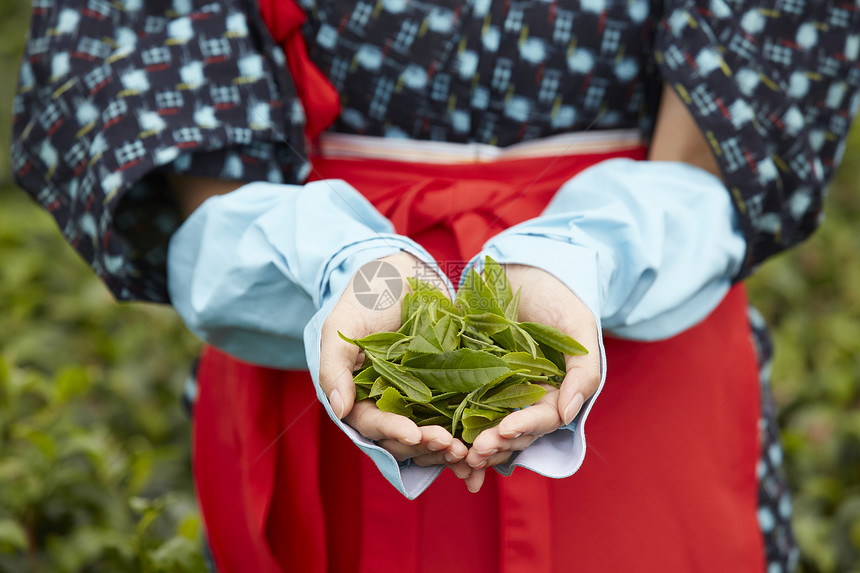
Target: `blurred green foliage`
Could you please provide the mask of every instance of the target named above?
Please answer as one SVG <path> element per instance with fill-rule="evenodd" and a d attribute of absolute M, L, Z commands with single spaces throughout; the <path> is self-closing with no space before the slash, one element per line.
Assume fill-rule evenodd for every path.
<path fill-rule="evenodd" d="M 178 399 L 191 362 L 200 346 L 169 308 L 150 305 L 122 305 L 115 303 L 89 269 L 63 241 L 52 219 L 11 184 L 8 149 L 11 126 L 11 100 L 29 12 L 29 1 L 0 0 L 0 95 L 0 359 L 0 573 L 93 572 L 195 573 L 205 571 L 201 554 L 202 529 L 193 494 L 190 465 L 190 425 Z"/>
<path fill-rule="evenodd" d="M 855 125 L 844 160 L 829 193 L 822 228 L 804 245 L 765 264 L 749 282 L 751 299 L 771 325 L 775 348 L 773 390 L 781 411 L 780 419 L 786 455 L 786 467 L 794 495 L 796 532 L 802 551 L 803 572 L 860 572 L 860 232 L 860 125 Z"/>
<path fill-rule="evenodd" d="M 11 185 L 8 154 L 0 153 L 0 572 L 198 572 L 204 570 L 200 552 L 201 524 L 194 503 L 190 470 L 189 424 L 179 405 L 182 383 L 199 345 L 168 308 L 139 304 L 119 305 L 63 241 L 52 220 Z M 860 572 L 860 232 L 860 125 L 829 196 L 824 227 L 807 244 L 767 263 L 750 282 L 751 297 L 773 327 L 776 350 L 772 384 L 781 412 L 787 471 L 795 493 L 795 527 L 802 551 L 802 572 Z M 11 96 L 30 6 L 22 0 L 0 0 L 0 70 L 7 80 L 0 83 L 0 151 L 9 148 Z"/>

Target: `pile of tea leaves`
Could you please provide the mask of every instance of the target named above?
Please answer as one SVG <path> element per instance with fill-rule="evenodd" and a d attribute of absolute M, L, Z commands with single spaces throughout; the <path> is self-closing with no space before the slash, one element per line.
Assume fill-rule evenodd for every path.
<path fill-rule="evenodd" d="M 362 368 L 354 373 L 357 400 L 373 399 L 380 410 L 406 416 L 421 426 L 440 425 L 470 445 L 483 430 L 496 426 L 509 413 L 533 404 L 542 398 L 547 391 L 540 384 L 560 385 L 565 373 L 564 355 L 586 354 L 587 350 L 574 339 L 553 327 L 533 322 L 517 322 L 521 287 L 515 295 L 501 265 L 487 256 L 483 278 L 472 268 L 453 302 L 434 285 L 412 278 L 408 279 L 412 291 L 406 295 L 401 307 L 402 325 L 396 332 L 379 332 L 354 341 L 340 333 L 343 339 L 361 348 L 366 356 Z"/>

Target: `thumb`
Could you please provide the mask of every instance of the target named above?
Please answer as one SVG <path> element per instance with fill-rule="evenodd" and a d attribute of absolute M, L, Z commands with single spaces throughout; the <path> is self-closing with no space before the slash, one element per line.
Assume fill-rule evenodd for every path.
<path fill-rule="evenodd" d="M 354 337 L 357 331 L 356 326 L 342 321 L 332 320 L 337 318 L 334 312 L 323 326 L 321 334 L 320 371 L 319 378 L 320 386 L 328 398 L 333 411 L 338 419 L 343 419 L 352 409 L 356 395 L 353 380 L 353 371 L 360 352 L 359 348 L 343 340 L 338 334 L 338 330 L 348 337 Z"/>
<path fill-rule="evenodd" d="M 558 403 L 558 412 L 565 425 L 569 425 L 581 409 L 585 401 L 597 391 L 600 383 L 600 358 L 598 345 L 596 341 L 592 344 L 586 344 L 590 354 L 577 356 L 565 356 L 566 368 L 566 374 L 560 387 Z"/>

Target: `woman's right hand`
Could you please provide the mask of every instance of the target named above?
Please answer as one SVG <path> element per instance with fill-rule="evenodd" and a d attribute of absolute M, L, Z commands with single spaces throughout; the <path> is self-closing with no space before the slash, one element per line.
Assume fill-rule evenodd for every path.
<path fill-rule="evenodd" d="M 399 461 L 410 459 L 417 465 L 425 466 L 441 464 L 449 466 L 459 478 L 466 479 L 472 472 L 465 459 L 469 449 L 442 426 L 418 427 L 412 420 L 396 414 L 380 411 L 372 400 L 355 401 L 355 388 L 352 372 L 360 367 L 364 357 L 359 348 L 341 339 L 338 331 L 350 338 L 357 339 L 377 332 L 394 331 L 401 326 L 401 303 L 409 287 L 405 277 L 411 276 L 429 281 L 439 276 L 435 270 L 410 254 L 402 252 L 375 261 L 389 264 L 395 268 L 402 282 L 399 299 L 391 304 L 378 304 L 376 309 L 357 298 L 355 287 L 356 275 L 323 324 L 321 335 L 320 385 L 327 397 L 336 416 L 388 451 Z"/>

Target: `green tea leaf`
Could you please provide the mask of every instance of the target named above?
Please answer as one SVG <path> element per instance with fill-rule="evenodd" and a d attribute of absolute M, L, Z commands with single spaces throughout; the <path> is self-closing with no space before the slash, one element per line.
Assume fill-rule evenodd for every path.
<path fill-rule="evenodd" d="M 359 347 L 366 352 L 370 352 L 384 356 L 393 345 L 407 337 L 404 334 L 396 332 L 380 332 L 369 335 L 360 339 L 350 339 L 338 331 L 338 333 L 342 339 Z"/>
<path fill-rule="evenodd" d="M 463 413 L 462 420 L 463 425 L 467 428 L 476 426 L 484 423 L 502 418 L 505 415 L 492 410 L 477 408 L 466 408 Z"/>
<path fill-rule="evenodd" d="M 489 313 L 483 313 L 481 314 L 469 314 L 465 316 L 466 323 L 476 330 L 488 336 L 509 328 L 510 324 L 505 317 L 497 314 Z"/>
<path fill-rule="evenodd" d="M 564 371 L 560 370 L 555 364 L 545 358 L 537 358 L 526 352 L 512 352 L 501 357 L 514 370 L 525 371 L 530 374 L 535 375 L 550 374 L 548 375 L 563 376 L 565 375 Z"/>
<path fill-rule="evenodd" d="M 522 291 L 522 287 L 519 287 L 513 298 L 509 304 L 505 308 L 505 315 L 509 320 L 514 321 L 518 321 L 518 309 L 520 300 L 520 296 Z"/>
<path fill-rule="evenodd" d="M 443 351 L 449 351 L 456 350 L 460 344 L 460 335 L 459 337 L 460 326 L 451 315 L 445 315 L 439 320 L 435 326 L 435 331 L 437 338 L 441 345 Z"/>
<path fill-rule="evenodd" d="M 381 377 L 378 377 L 371 387 L 369 395 L 371 397 L 381 396 L 384 392 L 385 389 L 393 387 Z"/>
<path fill-rule="evenodd" d="M 377 407 L 382 411 L 401 415 L 407 417 L 412 417 L 412 408 L 406 402 L 401 394 L 394 387 L 390 387 L 385 389 L 382 395 L 377 401 Z"/>
<path fill-rule="evenodd" d="M 538 345 L 528 332 L 527 332 L 518 324 L 512 324 L 511 328 L 516 350 L 528 352 L 535 357 L 539 357 L 539 349 Z"/>
<path fill-rule="evenodd" d="M 459 423 L 466 408 L 471 401 L 481 392 L 481 388 L 479 388 L 474 390 L 463 398 L 456 408 L 453 414 L 451 424 L 451 434 L 456 437 Z"/>
<path fill-rule="evenodd" d="M 402 322 L 401 327 L 396 331 L 409 337 L 411 334 L 412 328 L 414 321 L 414 316 L 410 315 L 406 321 Z"/>
<path fill-rule="evenodd" d="M 401 323 L 404 324 L 409 321 L 409 320 L 417 309 L 417 305 L 414 300 L 414 294 L 407 292 L 404 297 L 401 308 Z"/>
<path fill-rule="evenodd" d="M 506 309 L 513 299 L 511 286 L 502 266 L 500 265 L 490 257 L 486 255 L 483 275 L 484 279 L 489 289 L 494 295 L 501 309 Z"/>
<path fill-rule="evenodd" d="M 419 279 L 408 277 L 407 280 L 412 288 L 413 292 L 413 299 L 424 303 L 428 305 L 435 301 L 439 310 L 448 313 L 456 313 L 456 308 L 453 302 L 446 294 L 433 285 Z"/>
<path fill-rule="evenodd" d="M 410 342 L 407 349 L 412 353 L 425 354 L 436 353 L 440 353 L 443 351 L 441 345 L 437 340 L 430 341 L 420 335 L 416 335 Z"/>
<path fill-rule="evenodd" d="M 356 402 L 370 398 L 370 390 L 368 386 L 360 386 L 356 385 L 356 395 L 355 400 Z"/>
<path fill-rule="evenodd" d="M 402 364 L 407 370 L 430 388 L 444 392 L 469 392 L 512 371 L 505 361 L 488 353 L 465 348 L 457 350 L 443 352 L 439 354 L 428 354 L 415 357 Z"/>
<path fill-rule="evenodd" d="M 441 409 L 432 403 L 417 404 L 417 403 L 412 405 L 414 419 L 422 419 L 439 416 L 442 416 L 450 420 L 452 413 L 446 409 Z M 449 425 L 449 421 L 446 421 L 445 425 Z"/>
<path fill-rule="evenodd" d="M 493 345 L 492 339 L 486 334 L 467 324 L 463 334 L 460 336 L 467 336 L 471 338 L 484 343 L 488 345 Z"/>
<path fill-rule="evenodd" d="M 551 326 L 532 322 L 522 322 L 518 324 L 537 341 L 567 355 L 579 355 L 588 354 L 588 350 L 573 338 L 557 329 Z"/>
<path fill-rule="evenodd" d="M 353 381 L 356 386 L 364 386 L 371 387 L 379 376 L 379 374 L 371 367 L 367 367 L 356 373 L 354 375 Z"/>
<path fill-rule="evenodd" d="M 475 314 L 492 313 L 500 316 L 504 315 L 493 293 L 473 268 L 468 272 L 463 285 L 456 294 L 456 303 L 465 314 Z"/>
<path fill-rule="evenodd" d="M 436 404 L 443 402 L 447 402 L 447 400 L 455 396 L 464 394 L 460 392 L 445 392 L 440 394 L 434 394 L 431 400 L 431 403 Z"/>
<path fill-rule="evenodd" d="M 509 327 L 491 335 L 491 338 L 500 346 L 508 352 L 516 350 L 516 343 L 512 333 L 512 329 L 509 325 Z"/>
<path fill-rule="evenodd" d="M 432 395 L 430 389 L 421 381 L 400 365 L 385 360 L 377 356 L 370 352 L 367 352 L 368 357 L 370 358 L 374 369 L 377 373 L 411 400 L 418 402 L 428 402 Z"/>
<path fill-rule="evenodd" d="M 524 382 L 519 384 L 513 385 L 483 397 L 480 402 L 482 405 L 496 407 L 507 408 L 511 409 L 516 408 L 523 408 L 531 405 L 538 401 L 546 394 L 546 390 L 540 386 Z"/>
<path fill-rule="evenodd" d="M 466 408 L 463 414 L 462 422 L 463 426 L 462 438 L 464 442 L 471 444 L 477 437 L 484 430 L 498 425 L 505 414 L 489 410 L 484 409 Z"/>
<path fill-rule="evenodd" d="M 421 325 L 421 329 L 415 337 L 411 341 L 408 346 L 408 351 L 419 353 L 442 353 L 443 347 L 437 336 L 434 324 L 429 321 L 423 321 Z"/>
<path fill-rule="evenodd" d="M 560 370 L 565 371 L 566 369 L 566 362 L 563 353 L 545 344 L 539 344 L 539 347 L 545 358 L 554 363 Z"/>
<path fill-rule="evenodd" d="M 447 427 L 449 422 L 449 418 L 444 416 L 436 416 L 434 417 L 422 419 L 416 422 L 419 427 L 424 427 L 434 425 L 442 426 L 443 428 Z"/>

